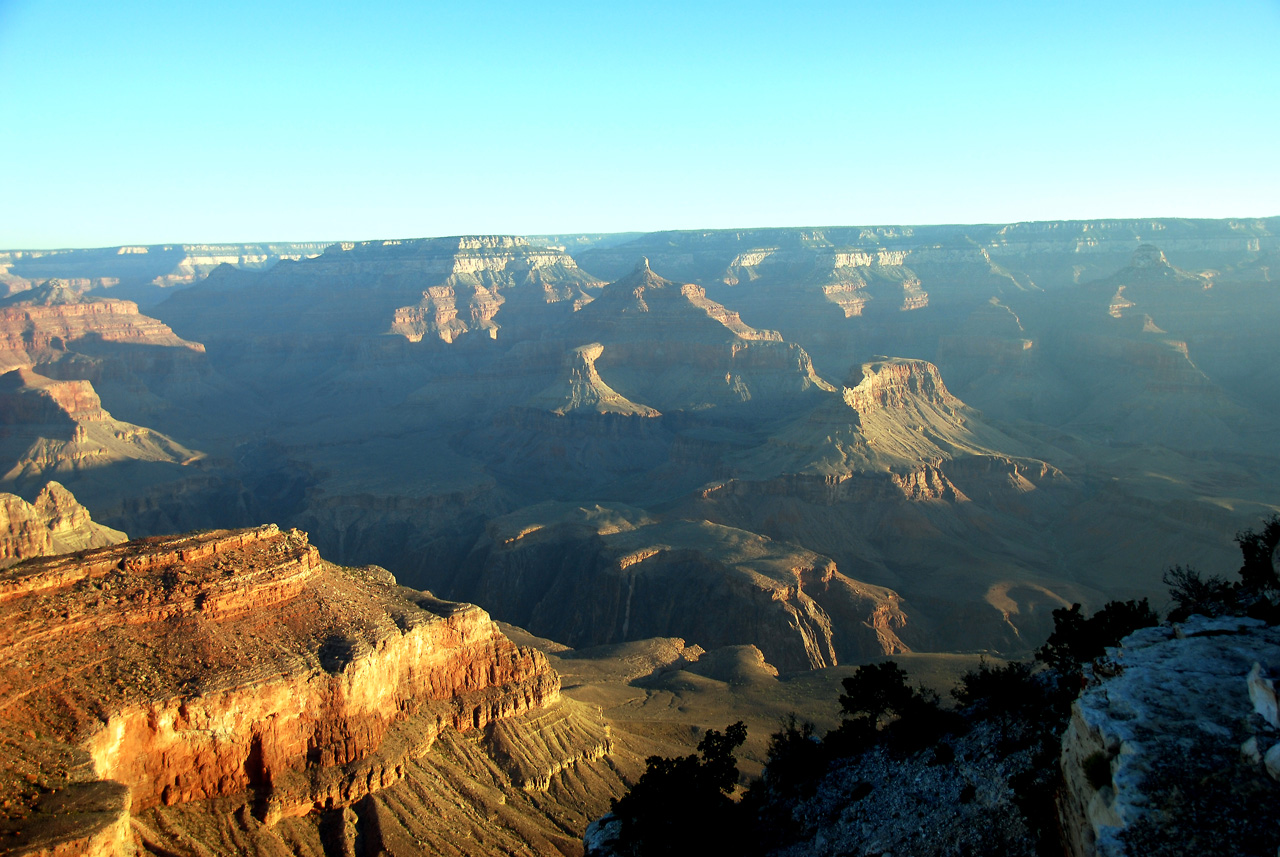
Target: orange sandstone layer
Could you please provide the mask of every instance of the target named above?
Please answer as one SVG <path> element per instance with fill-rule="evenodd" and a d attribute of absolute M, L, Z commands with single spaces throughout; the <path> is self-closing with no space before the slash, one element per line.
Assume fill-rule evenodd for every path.
<path fill-rule="evenodd" d="M 10 798 L 0 812 L 0 835 L 37 837 L 53 823 L 50 800 L 103 780 L 127 786 L 129 811 L 248 792 L 264 820 L 349 804 L 400 779 L 406 763 L 426 750 L 443 729 L 476 730 L 497 719 L 541 708 L 559 699 L 559 679 L 540 652 L 512 644 L 482 610 L 402 588 L 381 568 L 344 569 L 324 561 L 303 533 L 268 527 L 146 539 L 71 555 L 30 560 L 0 573 L 0 738 L 13 753 L 0 754 L 0 791 Z"/>

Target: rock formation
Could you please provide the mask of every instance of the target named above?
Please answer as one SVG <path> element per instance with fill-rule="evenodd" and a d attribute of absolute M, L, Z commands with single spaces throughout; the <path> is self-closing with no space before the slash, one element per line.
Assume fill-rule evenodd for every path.
<path fill-rule="evenodd" d="M 163 318 L 206 344 L 234 331 L 239 335 L 375 335 L 390 332 L 416 342 L 425 338 L 452 344 L 465 334 L 494 339 L 510 314 L 515 325 L 547 322 L 548 306 L 569 312 L 589 300 L 598 283 L 563 252 L 534 247 L 521 237 L 483 236 L 333 244 L 316 258 L 281 262 L 265 272 L 245 272 L 227 265 L 217 269 L 195 288 L 177 293 L 156 310 Z M 528 312 L 498 314 L 509 301 Z M 243 301 L 251 289 L 255 299 Z"/>
<path fill-rule="evenodd" d="M 161 322 L 140 314 L 136 303 L 112 299 L 86 300 L 82 288 L 75 288 L 63 281 L 52 280 L 28 292 L 21 292 L 0 302 L 0 371 L 77 362 L 76 370 L 63 366 L 62 371 L 80 371 L 84 378 L 93 380 L 127 371 L 139 372 L 156 371 L 153 364 L 158 360 L 166 360 L 165 371 L 172 371 L 179 362 L 198 363 L 203 360 L 203 345 L 182 340 Z"/>
<path fill-rule="evenodd" d="M 705 290 L 695 284 L 676 284 L 655 274 L 643 258 L 630 275 L 608 285 L 596 300 L 573 315 L 563 328 L 565 339 L 601 343 L 604 348 L 595 365 L 609 386 L 630 400 L 654 407 L 663 412 L 730 406 L 748 402 L 789 402 L 831 387 L 817 375 L 807 354 L 801 347 L 784 342 L 776 331 L 755 329 L 743 323 L 738 314 L 707 298 Z"/>
<path fill-rule="evenodd" d="M 378 568 L 344 569 L 323 561 L 301 532 L 263 528 L 148 539 L 67 556 L 30 560 L 0 574 L 0 729 L 10 750 L 0 767 L 4 833 L 25 848 L 127 853 L 195 822 L 192 812 L 254 830 L 294 817 L 316 823 L 317 813 L 351 806 L 415 773 L 418 758 L 445 732 L 477 732 L 507 721 L 492 738 L 512 769 L 542 780 L 534 741 L 522 760 L 514 757 L 519 715 L 552 711 L 559 697 L 559 680 L 540 653 L 508 642 L 482 610 L 396 587 L 390 575 Z M 560 715 L 564 747 L 580 747 L 558 764 L 568 765 L 603 739 L 579 715 Z M 162 815 L 185 805 L 187 817 Z"/>
<path fill-rule="evenodd" d="M 604 347 L 597 342 L 572 349 L 565 357 L 560 377 L 550 387 L 528 400 L 528 406 L 563 416 L 572 412 L 584 412 L 600 414 L 618 414 L 626 416 L 657 417 L 661 415 L 655 409 L 629 401 L 604 383 L 596 368 L 595 362 L 604 353 Z"/>
<path fill-rule="evenodd" d="M 995 608 L 1002 624 L 983 644 L 1002 648 L 1041 634 L 1047 606 L 1068 603 L 1048 579 L 1030 581 L 1016 563 L 994 565 L 976 540 L 970 547 L 958 548 L 965 538 L 950 529 L 963 519 L 971 534 L 1023 526 L 1007 519 L 1007 509 L 1051 508 L 1072 488 L 1061 470 L 1036 456 L 1035 444 L 999 431 L 949 393 L 935 367 L 924 361 L 882 358 L 855 369 L 841 393 L 789 424 L 762 445 L 726 458 L 731 477 L 703 486 L 697 498 L 680 506 L 681 512 L 823 551 L 854 577 L 890 587 L 905 598 L 904 610 L 911 616 L 945 589 L 949 607 L 931 621 L 917 614 L 905 639 L 912 648 L 930 648 L 943 628 Z M 912 572 L 900 577 L 880 565 L 884 556 L 896 555 Z M 936 538 L 952 544 L 950 551 L 925 547 Z"/>
<path fill-rule="evenodd" d="M 1026 445 L 985 424 L 980 415 L 950 394 L 935 366 L 925 361 L 884 358 L 857 367 L 843 386 L 839 398 L 832 397 L 806 419 L 788 427 L 741 465 L 742 479 L 763 479 L 784 473 L 802 476 L 833 477 L 835 485 L 857 473 L 880 473 L 889 476 L 904 494 L 926 498 L 962 499 L 939 471 L 944 463 L 973 456 L 1030 457 Z M 1011 474 L 1016 483 L 1023 478 L 1019 473 Z M 1043 469 L 1038 461 L 1033 469 Z"/>
<path fill-rule="evenodd" d="M 326 244 L 305 243 L 242 244 L 207 244 L 126 246 L 92 249 L 26 250 L 0 252 L 0 271 L 6 270 L 26 288 L 51 278 L 76 281 L 96 290 L 111 290 L 112 296 L 141 301 L 149 305 L 163 298 L 167 289 L 186 286 L 202 278 L 220 264 L 229 264 L 248 269 L 266 268 L 283 259 L 295 260 L 320 255 Z"/>
<path fill-rule="evenodd" d="M 78 503 L 73 495 L 59 483 L 51 481 L 40 491 L 32 504 L 13 494 L 0 494 L 0 566 L 33 557 L 67 553 L 115 544 L 128 539 L 124 533 L 93 522 L 87 509 Z"/>
<path fill-rule="evenodd" d="M 720 230 L 627 236 L 485 237 L 364 242 L 311 248 L 147 248 L 147 252 L 11 254 L 0 261 L 34 306 L 13 309 L 67 312 L 139 280 L 171 275 L 182 258 L 229 261 L 202 280 L 203 261 L 155 313 L 187 340 L 152 346 L 77 336 L 62 353 L 52 338 L 30 370 L 54 381 L 90 381 L 106 412 L 206 454 L 197 462 L 108 455 L 100 467 L 31 468 L 18 490 L 29 496 L 55 474 L 104 522 L 137 535 L 272 520 L 306 529 L 328 557 L 353 564 L 380 562 L 407 581 L 451 595 L 457 570 L 496 517 L 550 500 L 584 507 L 625 505 L 756 534 L 830 558 L 842 574 L 901 596 L 900 641 L 914 651 L 960 646 L 1017 651 L 1035 648 L 1057 606 L 1155 594 L 1161 568 L 1176 562 L 1214 565 L 1232 553 L 1229 534 L 1274 505 L 1279 463 L 1272 450 L 1280 387 L 1267 263 L 1277 250 L 1278 220 L 1131 220 L 982 225 Z M 10 427 L 11 461 L 75 453 L 59 444 L 69 424 L 55 413 L 53 423 Z M 56 275 L 66 284 L 26 289 Z"/>
<path fill-rule="evenodd" d="M 1192 617 L 1188 622 L 1144 630 L 1129 637 L 1093 667 L 1089 684 L 1077 701 L 1062 745 L 1063 786 L 1059 806 L 1068 852 L 1076 857 L 1139 855 L 1210 854 L 1271 855 L 1277 846 L 1277 814 L 1272 796 L 1276 787 L 1272 748 L 1280 743 L 1271 676 L 1280 662 L 1280 630 L 1253 619 Z"/>
<path fill-rule="evenodd" d="M 149 429 L 115 420 L 102 406 L 92 384 L 87 380 L 55 381 L 27 369 L 15 369 L 0 376 L 0 423 L 6 428 L 0 439 L 0 460 L 6 471 L 1 479 L 6 482 L 23 484 L 55 474 L 75 474 L 120 461 L 148 461 L 181 464 L 196 460 L 200 456 L 166 437 Z"/>
<path fill-rule="evenodd" d="M 496 615 L 537 634 L 578 647 L 676 635 L 705 649 L 754 643 L 772 665 L 788 670 L 816 668 L 887 653 L 908 651 L 898 634 L 905 622 L 895 593 L 848 578 L 828 558 L 747 532 L 699 521 L 659 521 L 637 509 L 622 506 L 543 504 L 494 520 L 456 578 L 451 592 L 487 604 Z"/>

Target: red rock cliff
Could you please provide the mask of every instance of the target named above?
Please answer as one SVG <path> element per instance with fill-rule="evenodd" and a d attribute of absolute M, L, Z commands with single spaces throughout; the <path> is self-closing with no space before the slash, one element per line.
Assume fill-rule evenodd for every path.
<path fill-rule="evenodd" d="M 146 539 L 75 555 L 29 561 L 0 573 L 0 734 L 21 749 L 0 767 L 0 789 L 16 795 L 7 826 L 38 831 L 48 819 L 41 809 L 52 790 L 111 780 L 129 787 L 131 810 L 253 791 L 263 818 L 345 805 L 400 779 L 406 759 L 427 749 L 442 729 L 475 730 L 499 718 L 542 707 L 559 696 L 559 679 L 539 652 L 511 644 L 482 610 L 399 588 L 382 569 L 342 569 L 323 561 L 302 532 L 263 528 Z"/>

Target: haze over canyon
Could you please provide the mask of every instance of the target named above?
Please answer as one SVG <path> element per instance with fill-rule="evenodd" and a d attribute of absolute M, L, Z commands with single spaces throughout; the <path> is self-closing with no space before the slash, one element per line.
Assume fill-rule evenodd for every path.
<path fill-rule="evenodd" d="M 0 581 L 0 736 L 23 749 L 1 773 L 15 798 L 6 823 L 18 830 L 68 789 L 102 821 L 76 828 L 104 854 L 126 842 L 154 853 L 342 853 L 447 851 L 444 835 L 418 818 L 436 803 L 478 838 L 456 853 L 575 851 L 581 831 L 638 772 L 643 755 L 689 745 L 688 730 L 727 706 L 753 710 L 761 722 L 826 697 L 848 668 L 892 655 L 931 669 L 948 658 L 1023 657 L 1046 641 L 1056 608 L 1146 597 L 1165 607 L 1162 574 L 1173 564 L 1229 570 L 1239 561 L 1233 534 L 1280 510 L 1280 304 L 1276 292 L 1280 219 L 1067 221 L 986 225 L 796 228 L 233 245 L 176 245 L 0 253 L 0 470 L 5 564 L 26 560 Z M 29 685 L 31 663 L 56 671 L 60 684 Z M 177 651 L 165 639 L 178 626 L 194 643 Z"/>

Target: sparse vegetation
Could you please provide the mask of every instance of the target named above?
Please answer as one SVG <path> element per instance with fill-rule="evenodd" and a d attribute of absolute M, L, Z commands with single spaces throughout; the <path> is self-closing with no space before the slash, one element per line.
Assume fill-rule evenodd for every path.
<path fill-rule="evenodd" d="M 708 730 L 698 744 L 698 754 L 674 758 L 651 756 L 646 761 L 646 771 L 628 793 L 613 803 L 613 813 L 622 820 L 622 846 L 626 852 L 638 857 L 672 853 L 672 843 L 679 843 L 691 853 L 734 853 L 735 831 L 741 828 L 735 822 L 738 805 L 728 797 L 737 786 L 739 775 L 734 751 L 746 740 L 746 726 L 738 721 L 721 731 Z"/>
<path fill-rule="evenodd" d="M 1237 609 L 1237 588 L 1221 576 L 1213 575 L 1206 578 L 1192 568 L 1175 565 L 1165 572 L 1162 580 L 1169 589 L 1170 598 L 1174 605 L 1167 618 L 1173 621 L 1183 621 L 1190 616 L 1198 614 L 1213 617 L 1230 614 Z"/>
<path fill-rule="evenodd" d="M 1078 603 L 1068 608 L 1060 608 L 1053 611 L 1054 629 L 1046 643 L 1035 655 L 1038 659 L 1064 676 L 1078 674 L 1083 665 L 1102 655 L 1106 647 L 1116 645 L 1124 637 L 1138 629 L 1157 625 L 1160 619 L 1145 598 L 1140 601 L 1110 602 L 1090 618 L 1085 618 Z"/>
<path fill-rule="evenodd" d="M 617 802 L 619 815 L 634 805 L 659 806 L 657 827 L 642 828 L 650 814 L 627 815 L 635 854 L 659 853 L 660 843 L 688 845 L 689 852 L 758 854 L 801 841 L 815 832 L 797 822 L 795 807 L 817 791 L 827 774 L 873 750 L 888 754 L 899 763 L 950 767 L 960 776 L 969 761 L 956 754 L 966 734 L 973 733 L 1001 757 L 1019 760 L 1008 782 L 1017 810 L 1035 842 L 1024 846 L 1045 855 L 1062 853 L 1054 798 L 1061 779 L 1058 763 L 1061 738 L 1086 665 L 1134 631 L 1158 624 L 1157 614 L 1146 599 L 1110 602 L 1088 617 L 1079 604 L 1053 611 L 1054 630 L 1032 661 L 993 665 L 985 661 L 965 675 L 951 693 L 955 706 L 945 707 L 934 693 L 910 686 L 908 673 L 893 661 L 864 665 L 844 680 L 839 702 L 845 720 L 819 742 L 813 726 L 792 715 L 771 738 L 765 771 L 736 806 L 727 796 L 731 786 L 725 758 L 744 738 L 743 732 L 710 733 L 698 747 L 704 756 L 670 760 L 654 759 L 632 794 Z M 1280 538 L 1280 517 L 1271 516 L 1260 531 L 1244 531 L 1236 536 L 1245 560 L 1239 584 L 1176 565 L 1165 574 L 1177 620 L 1197 612 L 1212 615 L 1258 613 L 1258 604 L 1272 605 L 1279 586 L 1270 559 Z M 1100 751 L 1084 759 L 1084 775 L 1096 790 L 1112 784 L 1111 758 Z M 843 796 L 844 806 L 865 800 L 892 799 L 878 786 L 859 779 Z M 703 828 L 671 840 L 678 826 L 692 821 L 666 800 L 697 807 Z M 978 789 L 970 782 L 953 793 L 956 804 L 967 807 L 977 799 Z"/>
<path fill-rule="evenodd" d="M 1204 576 L 1193 568 L 1176 565 L 1165 572 L 1164 579 L 1173 605 L 1168 618 L 1173 621 L 1180 621 L 1197 614 L 1212 617 L 1230 615 L 1249 615 L 1275 623 L 1280 622 L 1280 582 L 1272 559 L 1280 542 L 1280 515 L 1273 514 L 1264 520 L 1260 528 L 1237 532 L 1235 539 L 1242 553 L 1242 563 L 1239 573 L 1239 580 L 1233 583 L 1218 575 Z"/>

